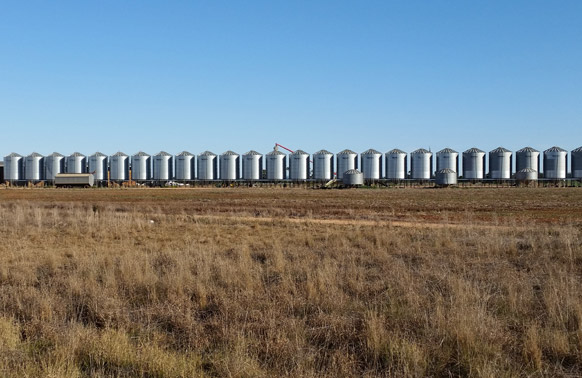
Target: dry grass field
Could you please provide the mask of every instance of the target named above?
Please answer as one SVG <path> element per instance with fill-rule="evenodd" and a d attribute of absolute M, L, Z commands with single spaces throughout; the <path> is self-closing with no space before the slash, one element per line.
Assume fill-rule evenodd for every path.
<path fill-rule="evenodd" d="M 323 190 L 242 188 L 236 189 L 104 189 L 100 190 L 0 189 L 0 377 L 210 377 L 452 376 L 500 377 L 527 376 L 581 376 L 582 372 L 582 189 L 572 188 Z"/>

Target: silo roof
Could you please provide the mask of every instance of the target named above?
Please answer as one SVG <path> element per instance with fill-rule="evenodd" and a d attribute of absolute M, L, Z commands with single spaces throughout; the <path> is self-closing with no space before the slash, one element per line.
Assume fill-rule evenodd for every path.
<path fill-rule="evenodd" d="M 313 155 L 332 155 L 334 154 L 329 151 L 324 149 L 320 150 L 314 153 Z"/>
<path fill-rule="evenodd" d="M 165 151 L 160 151 L 160 152 L 154 155 L 155 156 L 172 156 L 172 155 Z"/>
<path fill-rule="evenodd" d="M 502 147 L 499 147 L 491 151 L 489 152 L 491 153 L 504 153 L 511 152 L 511 151 Z"/>
<path fill-rule="evenodd" d="M 198 155 L 200 156 L 218 156 L 212 152 L 207 150 Z"/>
<path fill-rule="evenodd" d="M 374 149 L 369 149 L 361 153 L 361 155 L 383 155 L 380 152 Z"/>
<path fill-rule="evenodd" d="M 557 146 L 554 146 L 544 151 L 545 152 L 567 152 L 567 151 Z"/>
<path fill-rule="evenodd" d="M 450 173 L 456 174 L 456 171 L 453 170 L 449 168 L 446 168 L 442 169 L 436 172 L 436 174 L 452 174 Z"/>
<path fill-rule="evenodd" d="M 302 150 L 299 149 L 290 154 L 291 155 L 309 155 L 309 154 Z"/>
<path fill-rule="evenodd" d="M 42 157 L 44 156 L 36 152 L 33 152 L 26 157 Z"/>
<path fill-rule="evenodd" d="M 445 148 L 436 153 L 439 154 L 444 154 L 457 153 L 458 155 L 458 152 L 450 148 Z"/>
<path fill-rule="evenodd" d="M 359 170 L 355 169 L 351 169 L 343 173 L 345 175 L 362 174 Z"/>
<path fill-rule="evenodd" d="M 104 157 L 108 156 L 100 152 L 96 152 L 92 155 L 91 156 L 103 157 Z"/>
<path fill-rule="evenodd" d="M 466 154 L 479 153 L 485 153 L 484 151 L 479 149 L 475 147 L 469 149 L 463 152 Z"/>
<path fill-rule="evenodd" d="M 183 151 L 178 154 L 175 156 L 194 156 L 193 154 L 187 151 Z"/>
<path fill-rule="evenodd" d="M 337 155 L 342 155 L 346 154 L 346 155 L 348 154 L 357 155 L 357 153 L 353 151 L 348 149 L 346 149 L 342 150 L 343 151 L 337 153 Z"/>
<path fill-rule="evenodd" d="M 221 156 L 239 156 L 239 154 L 233 151 L 229 150 L 221 154 Z"/>
<path fill-rule="evenodd" d="M 582 152 L 582 146 L 580 147 L 579 147 L 571 151 L 571 152 L 575 153 L 579 153 Z"/>
<path fill-rule="evenodd" d="M 120 151 L 119 151 L 113 155 L 111 156 L 117 156 L 128 157 L 128 155 Z"/>
<path fill-rule="evenodd" d="M 404 151 L 399 149 L 393 149 L 389 151 L 385 154 L 392 155 L 397 154 L 401 154 L 405 155 L 408 154 Z"/>
<path fill-rule="evenodd" d="M 84 157 L 86 156 L 78 152 L 75 152 L 70 155 L 68 156 L 73 157 Z"/>
<path fill-rule="evenodd" d="M 280 151 L 276 150 L 274 150 L 266 154 L 267 155 L 271 156 L 272 155 L 286 155 Z"/>
<path fill-rule="evenodd" d="M 243 155 L 245 156 L 252 155 L 258 155 L 262 156 L 262 154 L 254 150 L 251 150 L 247 152 Z"/>
<path fill-rule="evenodd" d="M 427 154 L 431 153 L 431 152 L 423 148 L 421 148 L 416 150 L 412 152 L 410 153 L 412 154 Z"/>
<path fill-rule="evenodd" d="M 525 168 L 518 171 L 518 173 L 522 172 L 520 173 L 537 173 L 537 170 L 530 168 Z"/>
<path fill-rule="evenodd" d="M 525 147 L 517 151 L 516 152 L 516 153 L 520 153 L 535 152 L 539 152 L 539 151 L 531 147 Z"/>
<path fill-rule="evenodd" d="M 48 157 L 63 157 L 65 156 L 57 152 L 53 152 L 52 154 L 48 155 Z"/>
<path fill-rule="evenodd" d="M 142 151 L 139 151 L 139 152 L 133 155 L 134 156 L 141 156 L 150 157 L 150 155 Z"/>
<path fill-rule="evenodd" d="M 9 157 L 18 157 L 22 158 L 23 156 L 17 153 L 13 152 L 10 154 L 6 156 Z"/>

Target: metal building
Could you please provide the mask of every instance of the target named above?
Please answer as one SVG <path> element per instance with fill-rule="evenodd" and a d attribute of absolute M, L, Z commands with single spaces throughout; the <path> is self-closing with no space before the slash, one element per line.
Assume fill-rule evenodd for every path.
<path fill-rule="evenodd" d="M 215 180 L 218 178 L 217 159 L 217 155 L 209 151 L 206 151 L 198 155 L 197 160 L 197 176 L 199 180 Z"/>
<path fill-rule="evenodd" d="M 170 154 L 164 151 L 161 151 L 153 156 L 153 179 L 157 181 L 168 181 L 173 179 L 173 165 L 174 167 L 173 155 Z"/>
<path fill-rule="evenodd" d="M 346 149 L 336 154 L 337 170 L 337 178 L 338 180 L 343 178 L 343 175 L 346 171 L 358 168 L 358 159 L 357 161 L 358 154 L 352 150 Z"/>
<path fill-rule="evenodd" d="M 525 147 L 515 152 L 516 162 L 516 173 L 526 168 L 535 170 L 537 172 L 539 171 L 540 161 L 540 153 L 536 150 L 531 147 Z"/>
<path fill-rule="evenodd" d="M 151 172 L 151 156 L 143 151 L 141 151 L 131 156 L 131 174 L 132 180 L 139 181 L 144 181 L 151 180 L 152 177 Z"/>
<path fill-rule="evenodd" d="M 323 149 L 322 150 L 315 152 L 312 157 L 313 159 L 313 178 L 316 180 L 322 180 L 327 181 L 333 179 L 334 175 L 334 164 L 333 153 Z"/>
<path fill-rule="evenodd" d="M 290 154 L 289 155 L 289 176 L 290 180 L 298 180 L 296 181 L 304 180 L 308 180 L 309 176 L 310 167 L 309 154 L 302 150 L 297 150 Z"/>
<path fill-rule="evenodd" d="M 432 154 L 430 151 L 421 148 L 414 151 L 410 154 L 411 166 L 411 178 L 418 180 L 428 180 L 432 178 L 433 167 Z"/>
<path fill-rule="evenodd" d="M 109 161 L 108 156 L 100 152 L 97 152 L 89 156 L 88 163 L 88 172 L 93 174 L 95 182 L 108 180 L 108 169 Z"/>
<path fill-rule="evenodd" d="M 363 173 L 356 169 L 352 169 L 345 172 L 344 173 L 342 180 L 343 184 L 347 186 L 358 186 L 363 185 L 364 181 L 364 177 Z"/>
<path fill-rule="evenodd" d="M 129 178 L 129 156 L 122 152 L 118 152 L 113 155 L 109 158 L 110 168 L 110 180 L 115 181 L 127 181 Z"/>
<path fill-rule="evenodd" d="M 65 156 L 57 152 L 53 152 L 53 153 L 45 157 L 44 162 L 44 174 L 45 180 L 54 181 L 57 174 L 64 173 L 65 171 Z"/>
<path fill-rule="evenodd" d="M 287 158 L 285 154 L 277 150 L 273 150 L 265 155 L 266 159 L 266 170 L 268 180 L 283 180 L 287 178 L 286 169 L 286 162 Z"/>
<path fill-rule="evenodd" d="M 457 183 L 457 173 L 453 169 L 447 168 L 446 168 L 436 171 L 435 180 L 437 186 L 445 186 L 456 185 Z"/>
<path fill-rule="evenodd" d="M 516 172 L 515 177 L 516 181 L 519 182 L 537 181 L 538 179 L 538 173 L 535 169 L 529 168 L 524 168 Z"/>
<path fill-rule="evenodd" d="M 394 149 L 389 151 L 385 153 L 386 169 L 386 178 L 390 180 L 402 180 L 406 179 L 407 175 L 408 166 L 407 161 L 407 153 L 399 149 Z"/>
<path fill-rule="evenodd" d="M 567 158 L 568 154 L 566 150 L 556 146 L 554 146 L 544 151 L 543 163 L 544 175 L 544 179 L 565 179 L 567 176 Z"/>
<path fill-rule="evenodd" d="M 459 171 L 459 160 L 458 156 L 459 156 L 458 152 L 452 149 L 448 148 L 444 148 L 444 149 L 436 153 L 436 171 L 440 171 L 447 168 L 453 170 L 455 173 Z"/>
<path fill-rule="evenodd" d="M 362 172 L 365 180 L 378 180 L 382 178 L 383 165 L 382 162 L 382 153 L 376 150 L 372 149 L 368 149 L 360 154 Z"/>
<path fill-rule="evenodd" d="M 471 148 L 463 152 L 463 178 L 471 180 L 483 180 L 485 177 L 486 166 L 485 165 L 485 159 L 486 153 L 478 148 Z"/>
<path fill-rule="evenodd" d="M 238 180 L 240 177 L 240 155 L 237 153 L 229 150 L 221 154 L 219 158 L 220 160 L 220 179 L 229 181 Z"/>
<path fill-rule="evenodd" d="M 263 155 L 256 151 L 252 150 L 244 154 L 242 158 L 242 178 L 245 180 L 258 180 L 262 179 L 263 171 Z"/>
<path fill-rule="evenodd" d="M 195 179 L 195 156 L 187 151 L 183 151 L 176 156 L 175 161 L 175 180 L 187 181 Z"/>
<path fill-rule="evenodd" d="M 44 156 L 36 152 L 34 152 L 29 155 L 25 157 L 24 170 L 25 180 L 32 181 L 39 181 L 44 179 Z"/>
<path fill-rule="evenodd" d="M 571 151 L 571 169 L 572 177 L 575 178 L 582 178 L 582 146 Z"/>
<path fill-rule="evenodd" d="M 22 156 L 16 153 L 12 153 L 4 157 L 4 181 L 14 181 L 24 180 L 24 160 Z"/>
<path fill-rule="evenodd" d="M 491 179 L 504 180 L 511 179 L 512 169 L 512 152 L 502 147 L 499 147 L 489 152 L 489 175 Z"/>
<path fill-rule="evenodd" d="M 86 156 L 78 152 L 74 152 L 73 154 L 69 155 L 66 159 L 66 173 L 87 173 L 87 161 Z"/>

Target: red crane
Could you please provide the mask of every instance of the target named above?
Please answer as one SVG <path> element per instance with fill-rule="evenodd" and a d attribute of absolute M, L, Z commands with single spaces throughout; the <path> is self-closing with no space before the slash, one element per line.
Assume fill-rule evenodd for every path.
<path fill-rule="evenodd" d="M 278 147 L 280 147 L 292 153 L 294 152 L 294 151 L 284 146 L 277 143 L 275 143 L 275 148 L 274 148 L 276 151 Z"/>

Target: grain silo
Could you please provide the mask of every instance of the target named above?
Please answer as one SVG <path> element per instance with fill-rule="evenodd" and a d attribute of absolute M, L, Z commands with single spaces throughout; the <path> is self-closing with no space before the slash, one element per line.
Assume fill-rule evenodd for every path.
<path fill-rule="evenodd" d="M 555 146 L 544 151 L 543 164 L 543 171 L 545 179 L 555 179 L 553 180 L 565 179 L 567 176 L 567 151 L 559 147 Z"/>
<path fill-rule="evenodd" d="M 577 179 L 582 178 L 582 146 L 571 151 L 571 167 L 572 177 Z"/>
<path fill-rule="evenodd" d="M 286 160 L 287 158 L 285 154 L 277 150 L 274 150 L 266 154 L 266 170 L 268 180 L 283 180 L 287 178 L 286 171 Z"/>
<path fill-rule="evenodd" d="M 512 152 L 502 147 L 499 147 L 489 152 L 489 178 L 499 180 L 504 180 L 511 179 L 512 167 Z"/>
<path fill-rule="evenodd" d="M 289 155 L 289 180 L 299 181 L 306 180 L 309 178 L 310 165 L 309 158 L 309 154 L 302 150 L 297 150 Z"/>
<path fill-rule="evenodd" d="M 363 174 L 364 180 L 378 180 L 382 178 L 383 165 L 382 162 L 382 153 L 376 150 L 372 149 L 368 149 L 360 154 L 361 164 L 360 164 Z"/>
<path fill-rule="evenodd" d="M 334 175 L 334 164 L 333 153 L 326 150 L 321 150 L 313 153 L 313 178 L 316 180 L 320 180 L 327 181 L 333 179 Z"/>
<path fill-rule="evenodd" d="M 208 181 L 209 180 L 216 180 L 218 175 L 217 162 L 217 155 L 209 151 L 206 151 L 198 155 L 197 160 L 197 176 L 198 180 Z"/>
<path fill-rule="evenodd" d="M 540 166 L 540 153 L 536 150 L 531 147 L 525 147 L 515 152 L 516 160 L 516 173 L 526 168 L 535 170 L 538 173 Z"/>
<path fill-rule="evenodd" d="M 393 149 L 385 153 L 386 173 L 386 178 L 390 180 L 402 180 L 406 179 L 407 175 L 408 166 L 407 161 L 407 153 L 399 149 Z"/>
<path fill-rule="evenodd" d="M 463 152 L 463 178 L 470 180 L 483 180 L 485 176 L 485 159 L 486 153 L 478 148 L 471 148 Z"/>
<path fill-rule="evenodd" d="M 359 170 L 355 169 L 352 169 L 345 172 L 344 173 L 342 180 L 343 184 L 347 186 L 359 186 L 363 185 L 364 181 L 364 175 Z"/>
<path fill-rule="evenodd" d="M 533 181 L 537 181 L 538 179 L 538 173 L 535 169 L 529 168 L 525 168 L 516 172 L 515 177 L 516 181 L 522 183 Z"/>
<path fill-rule="evenodd" d="M 242 155 L 242 178 L 245 180 L 258 180 L 262 179 L 263 169 L 263 155 L 256 151 L 252 150 Z"/>
<path fill-rule="evenodd" d="M 132 156 L 131 161 L 131 175 L 133 180 L 138 181 L 144 181 L 151 180 L 151 156 L 143 151 L 140 151 Z"/>
<path fill-rule="evenodd" d="M 4 180 L 6 181 L 13 182 L 21 180 L 24 180 L 24 160 L 22 156 L 16 153 L 12 153 L 4 157 Z"/>
<path fill-rule="evenodd" d="M 438 170 L 436 173 L 435 178 L 435 182 L 437 186 L 447 186 L 456 185 L 457 183 L 457 173 L 453 169 L 447 168 L 443 168 L 445 169 Z"/>
<path fill-rule="evenodd" d="M 44 162 L 44 179 L 50 181 L 54 181 L 57 174 L 65 173 L 65 157 L 61 154 L 57 152 L 53 152 L 53 153 L 45 157 Z"/>
<path fill-rule="evenodd" d="M 86 156 L 78 152 L 74 152 L 74 153 L 68 156 L 66 160 L 66 173 L 87 173 L 87 161 Z"/>
<path fill-rule="evenodd" d="M 44 179 L 44 156 L 36 152 L 34 152 L 29 155 L 25 157 L 24 172 L 25 180 L 30 181 L 39 181 Z"/>
<path fill-rule="evenodd" d="M 230 181 L 238 180 L 240 177 L 240 155 L 237 153 L 229 150 L 221 154 L 219 158 L 220 162 L 220 179 Z"/>
<path fill-rule="evenodd" d="M 433 170 L 432 165 L 432 154 L 430 151 L 421 148 L 414 151 L 410 154 L 411 166 L 411 178 L 418 180 L 427 180 L 431 179 Z"/>
<path fill-rule="evenodd" d="M 356 169 L 358 168 L 357 153 L 348 149 L 346 149 L 336 154 L 337 176 L 338 180 L 343 178 L 343 173 L 349 170 Z"/>
<path fill-rule="evenodd" d="M 173 179 L 173 168 L 174 164 L 172 155 L 164 151 L 161 151 L 153 156 L 153 180 L 163 182 L 168 181 Z"/>
<path fill-rule="evenodd" d="M 89 156 L 88 161 L 88 172 L 93 174 L 95 182 L 108 180 L 108 156 L 100 152 L 97 152 Z"/>
<path fill-rule="evenodd" d="M 195 179 L 195 156 L 187 151 L 183 151 L 175 156 L 175 179 L 182 181 L 189 181 Z"/>
<path fill-rule="evenodd" d="M 118 152 L 113 155 L 109 158 L 110 166 L 110 180 L 115 181 L 127 181 L 129 178 L 129 156 L 122 152 Z"/>
<path fill-rule="evenodd" d="M 458 152 L 450 148 L 445 148 L 436 153 L 436 171 L 440 171 L 447 168 L 459 173 L 459 163 Z"/>

